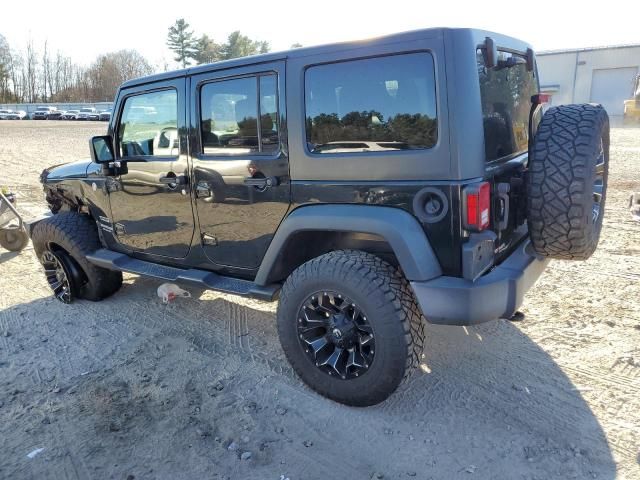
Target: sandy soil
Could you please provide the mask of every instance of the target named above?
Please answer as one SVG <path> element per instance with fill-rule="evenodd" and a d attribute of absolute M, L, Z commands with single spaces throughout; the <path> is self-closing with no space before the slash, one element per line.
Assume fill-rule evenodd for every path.
<path fill-rule="evenodd" d="M 626 204 L 630 192 L 640 189 L 640 130 L 613 130 L 610 186 L 603 237 L 597 254 L 586 263 L 554 262 L 525 300 L 526 321 L 516 324 L 501 320 L 470 328 L 428 326 L 424 362 L 406 387 L 379 406 L 363 409 L 347 408 L 314 394 L 297 379 L 285 360 L 274 329 L 274 305 L 208 292 L 192 291 L 193 297 L 162 306 L 155 292 L 159 282 L 127 275 L 121 292 L 100 303 L 79 301 L 68 307 L 53 300 L 31 246 L 18 255 L 0 251 L 0 478 L 103 479 L 178 478 L 243 479 L 461 479 L 640 478 L 640 224 L 632 220 Z M 43 205 L 37 177 L 44 166 L 87 156 L 87 137 L 105 131 L 105 123 L 11 122 L 0 122 L 0 182 L 17 190 L 24 210 L 35 211 Z"/>

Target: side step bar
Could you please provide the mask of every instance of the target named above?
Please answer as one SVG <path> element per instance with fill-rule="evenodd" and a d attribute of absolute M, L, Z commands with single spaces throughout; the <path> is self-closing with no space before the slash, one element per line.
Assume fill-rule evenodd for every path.
<path fill-rule="evenodd" d="M 105 249 L 100 249 L 86 256 L 89 262 L 100 267 L 112 270 L 122 271 L 174 282 L 185 282 L 193 284 L 209 289 L 237 295 L 246 296 L 268 301 L 273 301 L 277 296 L 280 286 L 276 284 L 264 286 L 260 286 L 250 281 L 222 276 L 213 272 L 197 269 L 184 269 L 156 264 L 131 257 L 125 254 Z"/>

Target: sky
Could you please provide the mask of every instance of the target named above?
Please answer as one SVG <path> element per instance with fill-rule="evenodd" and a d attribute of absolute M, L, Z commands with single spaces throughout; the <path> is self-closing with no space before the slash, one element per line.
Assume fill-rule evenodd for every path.
<path fill-rule="evenodd" d="M 88 65 L 100 54 L 125 48 L 138 49 L 158 70 L 167 65 L 174 69 L 173 54 L 166 47 L 167 29 L 182 16 L 197 34 L 205 33 L 218 42 L 223 42 L 232 31 L 239 30 L 253 39 L 269 41 L 273 51 L 288 49 L 295 42 L 308 46 L 340 41 L 363 39 L 404 31 L 432 27 L 474 27 L 514 36 L 531 43 L 536 51 L 554 49 L 577 48 L 619 44 L 640 43 L 640 31 L 637 8 L 631 0 L 607 0 L 604 7 L 596 7 L 594 2 L 558 0 L 537 0 L 528 2 L 500 0 L 467 1 L 449 0 L 442 1 L 372 0 L 257 1 L 251 0 L 213 1 L 189 0 L 178 2 L 136 0 L 76 1 L 30 0 L 24 4 L 20 2 L 3 2 L 0 18 L 0 34 L 5 36 L 13 48 L 24 49 L 29 37 L 33 40 L 37 49 L 41 51 L 46 39 L 50 52 L 58 50 L 78 63 Z"/>

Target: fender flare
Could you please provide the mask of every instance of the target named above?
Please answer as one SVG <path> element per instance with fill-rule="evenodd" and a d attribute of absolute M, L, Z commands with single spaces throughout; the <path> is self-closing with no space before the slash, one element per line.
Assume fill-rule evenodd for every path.
<path fill-rule="evenodd" d="M 388 241 L 408 281 L 426 281 L 442 275 L 441 267 L 424 231 L 417 220 L 409 213 L 398 208 L 380 206 L 323 204 L 299 207 L 289 214 L 281 223 L 268 248 L 255 278 L 255 283 L 259 285 L 268 285 L 270 274 L 276 265 L 279 256 L 291 236 L 300 231 L 323 231 L 365 233 L 378 235 Z"/>

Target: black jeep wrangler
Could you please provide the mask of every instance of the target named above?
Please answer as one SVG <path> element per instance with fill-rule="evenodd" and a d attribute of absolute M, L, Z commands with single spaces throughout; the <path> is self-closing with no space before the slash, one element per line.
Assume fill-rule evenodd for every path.
<path fill-rule="evenodd" d="M 302 379 L 320 394 L 350 405 L 372 405 L 386 399 L 418 363 L 424 343 L 424 321 L 453 325 L 468 325 L 512 316 L 551 258 L 585 260 L 596 250 L 603 219 L 609 152 L 609 120 L 603 107 L 589 104 L 551 107 L 543 114 L 534 54 L 526 43 L 494 33 L 468 29 L 428 29 L 364 41 L 300 49 L 226 61 L 128 81 L 119 90 L 107 135 L 90 139 L 92 159 L 45 169 L 41 178 L 53 216 L 31 226 L 33 244 L 55 296 L 62 301 L 103 299 L 120 289 L 123 271 L 271 301 L 279 298 L 277 326 L 284 352 Z"/>

